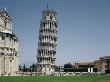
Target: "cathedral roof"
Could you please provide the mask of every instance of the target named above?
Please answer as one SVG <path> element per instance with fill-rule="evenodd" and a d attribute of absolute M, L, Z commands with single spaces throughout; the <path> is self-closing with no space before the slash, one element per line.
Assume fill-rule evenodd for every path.
<path fill-rule="evenodd" d="M 2 16 L 10 20 L 12 20 L 10 16 L 7 11 L 3 10 L 1 11 L 0 12 L 0 16 Z"/>
<path fill-rule="evenodd" d="M 104 60 L 102 59 L 109 60 L 110 60 L 110 56 L 106 56 L 98 58 L 100 59 Z"/>

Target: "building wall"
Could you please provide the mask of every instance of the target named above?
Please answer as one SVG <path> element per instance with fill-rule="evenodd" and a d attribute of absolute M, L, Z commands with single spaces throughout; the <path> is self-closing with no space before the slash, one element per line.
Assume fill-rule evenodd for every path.
<path fill-rule="evenodd" d="M 102 71 L 103 73 L 107 73 L 108 70 L 110 74 L 110 70 L 107 66 L 107 61 L 109 61 L 110 63 L 110 60 L 102 60 Z"/>
<path fill-rule="evenodd" d="M 94 67 L 97 68 L 97 71 L 101 72 L 102 68 L 102 61 L 100 60 L 98 60 L 93 63 L 95 64 Z"/>
<path fill-rule="evenodd" d="M 18 65 L 19 55 L 18 50 L 19 52 L 18 48 L 19 50 L 19 45 L 18 41 L 19 41 L 15 34 L 13 33 L 12 28 L 12 20 L 11 18 L 6 11 L 1 11 L 0 14 L 0 76 L 2 75 L 6 76 L 10 75 L 12 76 L 17 75 L 18 69 Z"/>

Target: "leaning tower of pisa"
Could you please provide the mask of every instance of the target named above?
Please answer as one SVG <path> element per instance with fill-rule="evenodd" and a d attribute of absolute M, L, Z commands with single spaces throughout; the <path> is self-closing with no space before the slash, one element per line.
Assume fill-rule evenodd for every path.
<path fill-rule="evenodd" d="M 56 60 L 55 56 L 56 54 L 56 50 L 57 42 L 56 44 L 57 38 L 57 22 L 56 17 L 57 13 L 53 10 L 49 10 L 47 9 L 43 11 L 42 12 L 42 18 L 40 23 L 39 36 L 38 46 L 37 57 L 37 72 L 41 73 L 42 74 L 50 74 L 54 73 L 55 69 L 55 58 Z"/>

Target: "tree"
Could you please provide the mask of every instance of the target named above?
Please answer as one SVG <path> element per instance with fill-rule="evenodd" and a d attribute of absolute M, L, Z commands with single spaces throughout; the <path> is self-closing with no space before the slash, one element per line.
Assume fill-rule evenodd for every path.
<path fill-rule="evenodd" d="M 23 72 L 27 72 L 27 70 L 25 66 L 25 63 L 23 66 Z"/>
<path fill-rule="evenodd" d="M 19 65 L 19 71 L 23 71 L 22 67 L 23 66 Z"/>
<path fill-rule="evenodd" d="M 64 68 L 73 68 L 72 64 L 70 63 L 66 63 L 68 64 L 64 64 Z"/>
<path fill-rule="evenodd" d="M 35 72 L 36 70 L 36 64 L 33 63 L 31 67 L 32 68 L 32 72 Z"/>

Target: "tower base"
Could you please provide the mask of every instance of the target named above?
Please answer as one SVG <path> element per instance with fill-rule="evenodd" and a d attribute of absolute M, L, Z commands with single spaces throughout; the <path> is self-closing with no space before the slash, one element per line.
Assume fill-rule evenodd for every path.
<path fill-rule="evenodd" d="M 54 73 L 55 71 L 54 65 L 53 67 L 50 65 L 38 65 L 37 68 L 37 73 L 43 75 L 50 75 Z"/>

